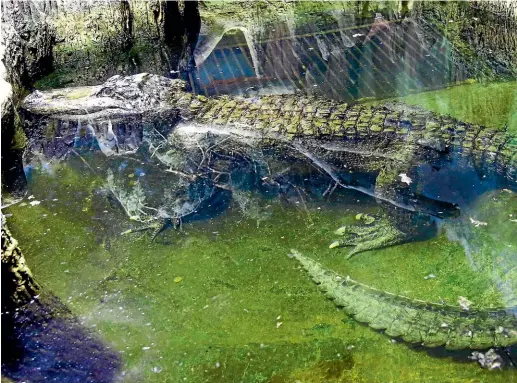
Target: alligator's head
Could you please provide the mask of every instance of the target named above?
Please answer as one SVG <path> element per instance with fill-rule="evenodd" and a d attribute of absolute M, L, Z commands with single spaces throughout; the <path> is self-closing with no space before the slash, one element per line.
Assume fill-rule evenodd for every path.
<path fill-rule="evenodd" d="M 112 120 L 123 119 L 127 117 L 146 117 L 169 112 L 179 112 L 178 102 L 185 93 L 186 82 L 146 73 L 129 76 L 113 76 L 101 85 L 59 89 L 41 92 L 35 91 L 24 99 L 22 107 L 35 115 L 45 116 L 61 120 L 68 120 L 97 122 L 108 119 Z"/>

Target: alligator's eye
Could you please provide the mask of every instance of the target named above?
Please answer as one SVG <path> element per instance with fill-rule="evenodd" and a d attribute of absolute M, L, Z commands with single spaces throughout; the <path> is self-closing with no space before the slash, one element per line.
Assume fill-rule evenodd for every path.
<path fill-rule="evenodd" d="M 109 97 L 113 96 L 114 92 L 115 91 L 111 88 L 107 87 L 101 90 L 101 96 Z"/>

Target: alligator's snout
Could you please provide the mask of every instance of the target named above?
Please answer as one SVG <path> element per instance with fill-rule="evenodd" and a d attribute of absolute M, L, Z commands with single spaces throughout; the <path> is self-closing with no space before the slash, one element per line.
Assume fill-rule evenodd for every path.
<path fill-rule="evenodd" d="M 30 113 L 63 119 L 73 119 L 90 121 L 129 116 L 141 116 L 160 113 L 175 109 L 176 102 L 185 92 L 185 83 L 181 80 L 175 80 L 146 73 L 131 76 L 114 76 L 99 86 L 86 86 L 45 91 L 35 91 L 25 98 L 22 107 Z"/>

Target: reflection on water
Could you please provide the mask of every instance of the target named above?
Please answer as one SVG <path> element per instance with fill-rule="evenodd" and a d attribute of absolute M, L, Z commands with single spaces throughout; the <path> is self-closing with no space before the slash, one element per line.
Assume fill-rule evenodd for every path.
<path fill-rule="evenodd" d="M 482 51 L 481 46 L 488 43 L 486 37 L 472 38 L 470 48 L 457 43 L 459 29 L 466 32 L 475 27 L 484 35 L 478 23 L 480 16 L 460 3 L 454 12 L 441 14 L 424 2 L 402 2 L 379 3 L 288 3 L 269 13 L 260 8 L 238 9 L 235 13 L 217 14 L 212 24 L 202 29 L 195 55 L 197 68 L 189 77 L 194 89 L 210 94 L 248 93 L 262 90 L 286 92 L 302 89 L 310 94 L 322 95 L 339 100 L 353 100 L 361 98 L 394 96 L 441 87 L 472 78 L 486 76 L 491 71 L 474 60 L 470 49 Z M 505 43 L 496 39 L 494 47 Z"/>
<path fill-rule="evenodd" d="M 384 291 L 414 299 L 456 306 L 462 296 L 478 308 L 515 306 L 517 247 L 515 235 L 517 213 L 516 184 L 487 158 L 467 159 L 459 148 L 428 157 L 422 148 L 418 163 L 403 163 L 405 173 L 395 172 L 399 187 L 392 193 L 379 193 L 383 172 L 382 161 L 393 161 L 385 146 L 353 150 L 345 144 L 307 138 L 277 142 L 209 126 L 163 121 L 150 125 L 116 122 L 110 127 L 119 141 L 116 155 L 89 125 L 69 120 L 63 132 L 77 132 L 57 140 L 40 139 L 25 160 L 31 198 L 11 208 L 11 228 L 22 244 L 35 276 L 77 314 L 82 325 L 50 321 L 45 332 L 31 322 L 19 332 L 30 352 L 12 377 L 80 381 L 90 371 L 98 372 L 91 381 L 128 381 L 262 382 L 419 381 L 424 374 L 430 381 L 441 382 L 446 375 L 462 380 L 510 381 L 515 378 L 515 348 L 499 349 L 506 371 L 491 374 L 466 361 L 470 353 L 410 345 L 360 324 L 332 307 L 286 255 L 295 247 L 333 270 Z M 292 7 L 289 2 L 273 16 L 253 7 L 237 21 L 221 18 L 209 28 L 203 28 L 195 55 L 197 68 L 185 75 L 195 91 L 210 95 L 237 94 L 253 97 L 259 94 L 303 92 L 349 101 L 367 97 L 390 97 L 445 86 L 478 74 L 451 40 L 450 30 L 422 16 L 426 5 L 410 6 L 410 2 L 376 5 L 367 2 L 306 13 L 302 3 Z M 475 84 L 412 97 L 408 100 L 444 114 L 454 114 L 468 121 L 513 129 L 516 91 L 512 83 L 494 83 L 492 92 L 502 101 L 485 108 L 450 109 L 453 102 L 481 85 Z M 360 238 L 371 245 L 346 261 L 347 249 L 328 249 L 341 225 L 357 249 Z M 122 357 L 121 367 L 117 358 L 80 326 L 96 332 Z M 63 357 L 76 375 L 58 375 Z M 65 334 L 81 347 L 63 345 Z"/>

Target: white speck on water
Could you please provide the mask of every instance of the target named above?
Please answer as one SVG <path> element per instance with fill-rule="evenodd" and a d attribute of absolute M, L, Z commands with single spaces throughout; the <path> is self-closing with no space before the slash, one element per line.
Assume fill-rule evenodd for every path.
<path fill-rule="evenodd" d="M 277 322 L 276 324 L 276 328 L 278 328 L 282 326 L 283 322 Z"/>
<path fill-rule="evenodd" d="M 276 319 L 276 320 L 280 320 L 281 319 L 281 315 L 278 315 Z"/>
<path fill-rule="evenodd" d="M 31 195 L 27 198 L 30 200 L 36 198 L 32 195 Z"/>
<path fill-rule="evenodd" d="M 162 369 L 161 367 L 156 367 L 156 366 L 154 367 L 150 370 L 154 373 L 159 373 L 163 370 Z"/>
<path fill-rule="evenodd" d="M 210 305 L 205 305 L 203 308 L 203 309 L 207 309 L 209 306 Z"/>
<path fill-rule="evenodd" d="M 220 362 L 216 362 L 215 366 L 216 368 L 220 368 L 221 365 Z"/>
<path fill-rule="evenodd" d="M 148 346 L 144 346 L 146 347 L 142 347 L 142 350 L 146 351 L 150 349 L 150 347 Z"/>
<path fill-rule="evenodd" d="M 430 274 L 424 277 L 425 280 L 437 278 L 436 277 L 434 274 Z"/>
<path fill-rule="evenodd" d="M 56 198 L 55 198 L 51 200 L 54 201 L 54 202 L 59 200 Z"/>
<path fill-rule="evenodd" d="M 30 204 L 31 206 L 35 206 L 40 204 L 42 202 L 35 200 L 33 201 L 31 201 Z"/>
<path fill-rule="evenodd" d="M 399 175 L 400 179 L 401 177 L 401 182 L 405 183 L 409 185 L 412 183 L 412 179 L 405 174 L 406 173 L 402 173 L 400 174 Z"/>
<path fill-rule="evenodd" d="M 68 270 L 64 270 L 64 273 L 68 273 L 71 272 L 67 269 Z"/>

